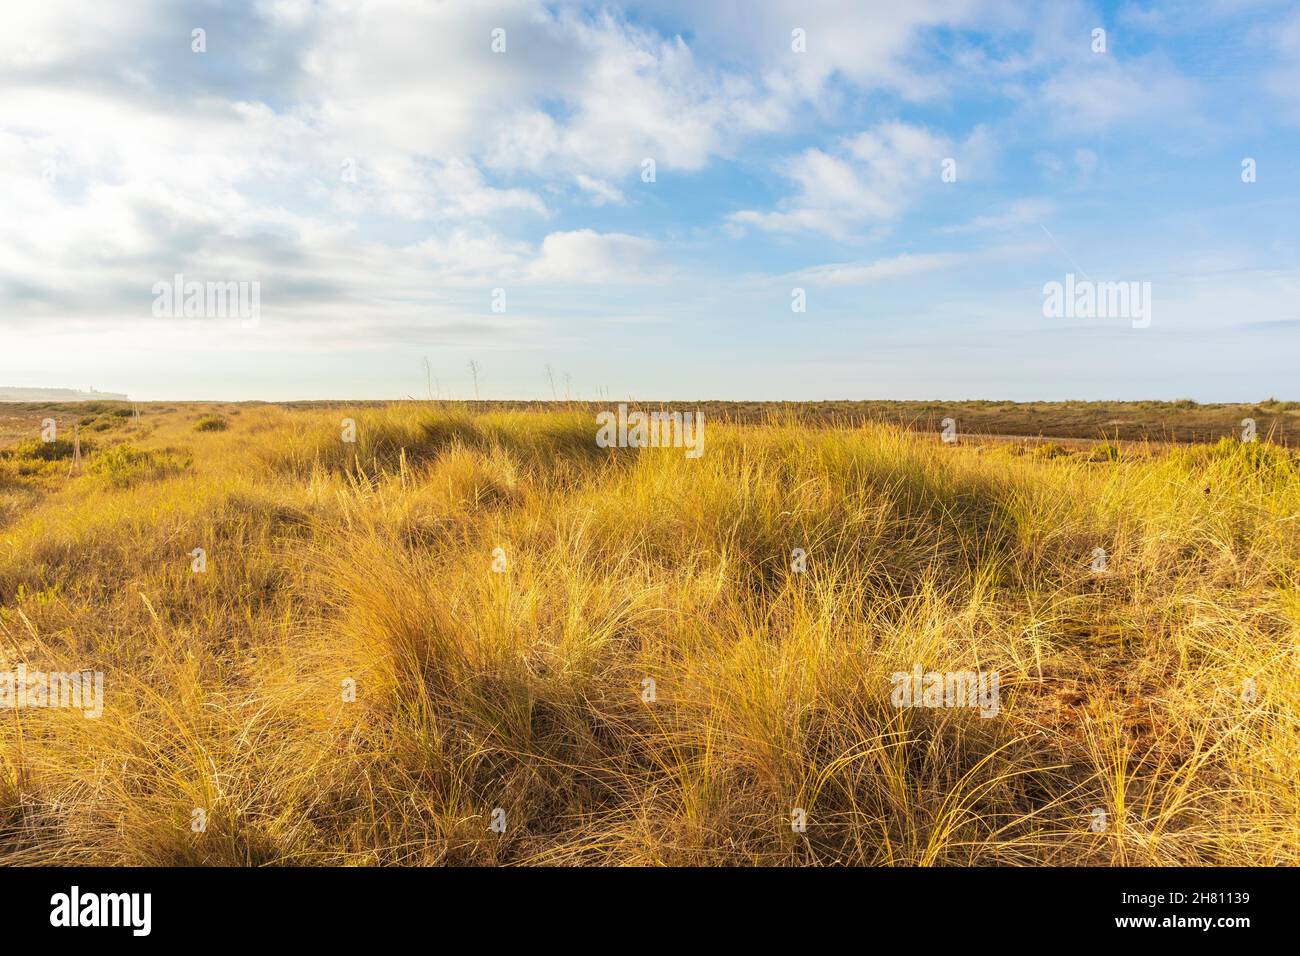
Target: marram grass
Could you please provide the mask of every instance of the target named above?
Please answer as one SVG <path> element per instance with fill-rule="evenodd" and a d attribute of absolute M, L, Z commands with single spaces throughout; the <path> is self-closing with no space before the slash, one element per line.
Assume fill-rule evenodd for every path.
<path fill-rule="evenodd" d="M 12 454 L 0 460 L 0 669 L 103 671 L 106 697 L 99 720 L 67 708 L 0 709 L 0 855 L 7 864 L 626 864 L 637 865 L 1288 864 L 1300 857 L 1300 655 L 1300 471 L 1293 456 L 1269 444 L 1037 454 L 1006 446 L 951 444 L 882 426 L 805 429 L 792 420 L 734 427 L 708 422 L 706 454 L 691 461 L 678 449 L 600 449 L 587 411 L 505 413 L 405 404 L 348 413 L 251 407 L 218 418 L 197 405 L 100 430 L 82 468 Z M 890 675 L 922 670 L 999 674 L 1001 702 L 992 718 L 970 708 L 894 706 Z M 341 441 L 342 417 L 354 419 L 356 443 Z"/>

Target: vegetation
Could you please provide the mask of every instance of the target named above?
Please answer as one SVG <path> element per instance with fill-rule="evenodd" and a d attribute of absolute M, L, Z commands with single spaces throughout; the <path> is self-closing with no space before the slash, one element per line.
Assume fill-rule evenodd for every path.
<path fill-rule="evenodd" d="M 195 430 L 211 407 L 187 406 L 109 431 L 78 470 L 26 443 L 0 457 L 0 494 L 22 504 L 0 512 L 0 670 L 102 670 L 106 701 L 98 720 L 68 708 L 26 708 L 0 715 L 0 858 L 9 863 L 164 864 L 1294 864 L 1300 861 L 1300 655 L 1300 461 L 1272 442 L 1156 448 L 1109 440 L 1038 450 L 1007 442 L 947 444 L 890 424 L 706 421 L 706 453 L 693 461 L 677 449 L 598 449 L 590 409 L 510 410 L 410 404 L 293 409 L 249 404 L 220 431 Z M 922 671 L 998 673 L 1001 701 L 993 717 L 967 707 L 895 707 L 892 675 Z M 55 465 L 55 473 L 23 473 L 26 461 Z"/>
<path fill-rule="evenodd" d="M 229 426 L 229 422 L 221 416 L 217 415 L 205 415 L 196 422 L 194 426 L 195 430 L 200 432 L 217 431 L 223 431 Z"/>
<path fill-rule="evenodd" d="M 188 454 L 179 452 L 174 449 L 145 450 L 124 443 L 115 446 L 92 459 L 87 471 L 113 487 L 128 487 L 141 481 L 158 479 L 182 472 L 190 467 L 192 460 Z"/>

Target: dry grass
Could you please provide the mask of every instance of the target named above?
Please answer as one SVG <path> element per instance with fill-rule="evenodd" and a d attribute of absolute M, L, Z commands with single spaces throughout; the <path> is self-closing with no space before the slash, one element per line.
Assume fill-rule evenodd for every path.
<path fill-rule="evenodd" d="M 1300 467 L 1282 448 L 1232 443 L 1139 454 L 940 444 L 885 425 L 813 431 L 789 424 L 707 426 L 707 453 L 597 449 L 589 411 L 493 411 L 405 404 L 348 411 L 196 406 L 105 424 L 80 471 L 17 451 L 0 460 L 0 653 L 4 667 L 104 671 L 107 703 L 99 720 L 65 709 L 0 710 L 0 852 L 7 863 L 196 864 L 1280 864 L 1300 857 L 1297 635 L 1300 630 Z M 920 664 L 927 671 L 998 671 L 1001 710 L 892 707 L 890 675 Z M 343 416 L 356 418 L 357 443 L 339 440 Z M 196 421 L 219 413 L 227 428 L 196 432 Z M 1088 567 L 1095 547 L 1109 554 L 1104 575 Z M 807 550 L 807 572 L 791 571 L 791 549 Z M 791 809 L 807 811 L 806 833 L 791 830 Z M 206 550 L 207 571 L 191 572 L 192 549 Z M 493 808 L 505 809 L 505 833 L 489 830 Z M 207 832 L 191 831 L 193 809 L 207 811 Z M 506 571 L 493 572 L 494 548 L 504 549 Z"/>

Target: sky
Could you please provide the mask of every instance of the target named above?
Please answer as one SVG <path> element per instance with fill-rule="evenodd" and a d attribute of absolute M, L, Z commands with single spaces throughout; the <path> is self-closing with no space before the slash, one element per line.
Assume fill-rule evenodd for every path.
<path fill-rule="evenodd" d="M 1262 0 L 1144 3 L 713 0 L 623 3 L 138 0 L 108 4 L 46 0 L 3 7 L 0 35 L 0 386 L 92 387 L 142 400 L 368 398 L 670 400 L 973 399 L 1300 400 L 1300 5 Z M 1146 312 L 1049 314 L 1047 287 L 1125 282 Z M 233 317 L 203 300 L 194 315 L 159 304 L 178 274 L 186 284 L 244 283 L 249 312 Z"/>

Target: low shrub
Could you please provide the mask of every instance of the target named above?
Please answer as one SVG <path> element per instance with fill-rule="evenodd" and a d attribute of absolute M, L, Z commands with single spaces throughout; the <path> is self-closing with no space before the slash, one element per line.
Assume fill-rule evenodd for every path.
<path fill-rule="evenodd" d="M 141 449 L 129 444 L 121 444 L 113 447 L 94 457 L 86 472 L 113 487 L 126 487 L 141 481 L 163 478 L 178 474 L 191 467 L 192 459 L 189 454 L 170 449 L 158 451 Z"/>
<path fill-rule="evenodd" d="M 196 431 L 203 432 L 223 431 L 227 429 L 229 425 L 228 421 L 224 417 L 217 415 L 206 415 L 197 420 L 194 427 Z"/>

